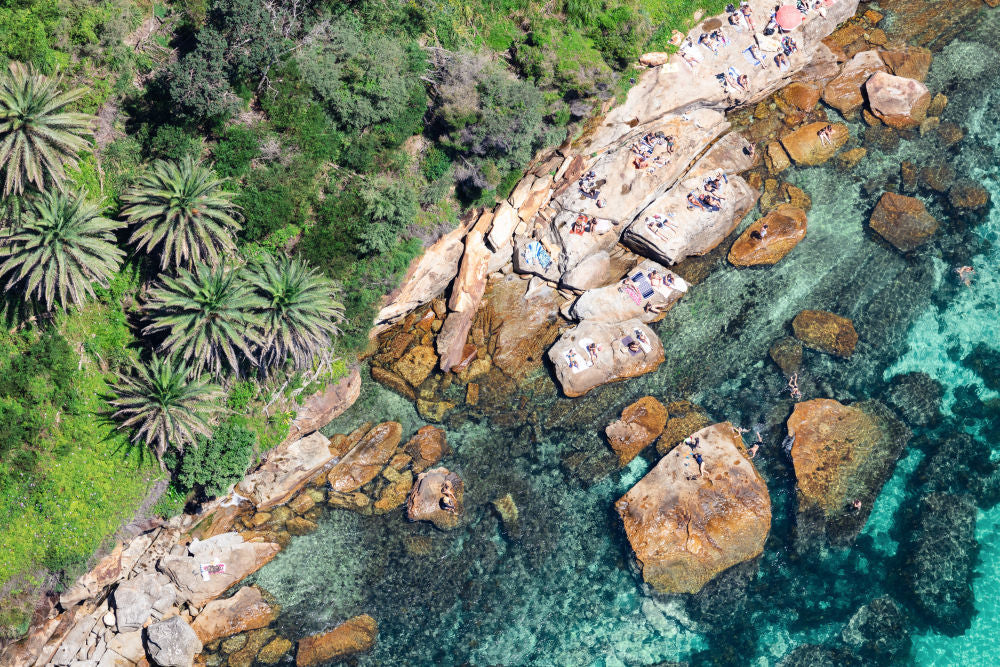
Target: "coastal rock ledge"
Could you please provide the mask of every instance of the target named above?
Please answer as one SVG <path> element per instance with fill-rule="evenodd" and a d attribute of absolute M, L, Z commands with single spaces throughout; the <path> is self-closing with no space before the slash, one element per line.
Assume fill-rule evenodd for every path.
<path fill-rule="evenodd" d="M 699 440 L 694 450 L 682 443 L 663 456 L 656 466 L 615 504 L 645 581 L 658 592 L 666 594 L 696 593 L 719 573 L 737 564 L 753 559 L 761 554 L 771 525 L 771 504 L 767 486 L 748 457 L 740 435 L 729 422 L 722 422 L 702 429 L 691 435 Z M 692 451 L 702 454 L 704 475 L 700 475 Z"/>

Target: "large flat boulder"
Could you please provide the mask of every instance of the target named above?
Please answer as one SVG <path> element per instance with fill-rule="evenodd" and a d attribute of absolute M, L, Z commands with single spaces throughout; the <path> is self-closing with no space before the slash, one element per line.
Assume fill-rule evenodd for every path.
<path fill-rule="evenodd" d="M 141 629 L 154 611 L 163 614 L 174 604 L 178 591 L 163 574 L 145 573 L 122 582 L 116 587 L 112 595 L 115 612 L 115 624 L 119 632 L 129 632 Z"/>
<path fill-rule="evenodd" d="M 601 385 L 642 375 L 655 370 L 664 360 L 663 346 L 658 336 L 638 318 L 618 323 L 584 321 L 564 333 L 550 349 L 548 355 L 564 393 L 570 397 L 580 396 Z M 596 353 L 596 361 L 591 360 L 587 348 L 593 345 Z M 571 367 L 571 360 L 575 360 L 575 367 Z"/>
<path fill-rule="evenodd" d="M 296 667 L 311 667 L 322 664 L 333 664 L 358 653 L 369 651 L 374 646 L 378 632 L 378 625 L 370 615 L 364 614 L 347 620 L 328 632 L 299 639 L 296 657 Z"/>
<path fill-rule="evenodd" d="M 492 363 L 509 376 L 518 381 L 526 377 L 543 365 L 545 351 L 558 336 L 558 329 L 564 322 L 559 314 L 559 308 L 567 300 L 558 291 L 539 279 L 523 280 L 520 276 L 511 275 L 490 287 L 489 296 L 490 304 L 496 316 L 493 321 L 496 328 L 494 336 L 495 346 L 492 356 Z"/>
<path fill-rule="evenodd" d="M 384 422 L 374 427 L 367 433 L 332 467 L 327 476 L 332 489 L 339 493 L 351 493 L 370 481 L 384 468 L 394 453 L 401 440 L 402 426 L 397 422 Z"/>
<path fill-rule="evenodd" d="M 481 233 L 474 229 L 467 236 L 465 242 L 465 250 L 459 270 L 454 282 L 448 304 L 449 312 L 436 339 L 437 350 L 440 356 L 440 368 L 446 372 L 461 361 L 461 355 L 468 333 L 485 290 L 490 258 L 492 254 L 485 244 Z"/>
<path fill-rule="evenodd" d="M 302 405 L 297 408 L 295 417 L 290 423 L 288 440 L 293 441 L 317 430 L 330 422 L 352 406 L 359 396 L 361 387 L 361 376 L 358 368 L 353 366 L 346 376 L 334 383 L 329 384 L 321 391 L 309 397 Z"/>
<path fill-rule="evenodd" d="M 863 88 L 868 79 L 877 72 L 886 70 L 886 66 L 876 50 L 869 50 L 858 53 L 845 64 L 839 74 L 825 86 L 822 97 L 826 103 L 836 109 L 846 118 L 853 118 L 864 104 Z"/>
<path fill-rule="evenodd" d="M 663 456 L 657 465 L 615 504 L 645 581 L 659 593 L 696 593 L 719 573 L 735 565 L 757 557 L 762 553 L 771 524 L 771 503 L 766 485 L 748 457 L 740 436 L 730 423 L 720 423 L 701 429 L 691 436 L 699 440 L 694 450 L 682 443 Z M 694 452 L 703 458 L 704 475 L 700 475 Z"/>
<path fill-rule="evenodd" d="M 647 323 L 658 319 L 688 290 L 688 284 L 680 277 L 652 260 L 645 260 L 614 283 L 587 291 L 577 299 L 569 313 L 578 320 L 601 322 L 619 322 L 631 319 L 638 319 Z"/>
<path fill-rule="evenodd" d="M 292 497 L 302 486 L 334 458 L 336 454 L 331 448 L 329 439 L 317 431 L 290 443 L 280 445 L 269 453 L 265 462 L 256 470 L 245 477 L 236 487 L 235 492 L 254 503 L 260 511 L 283 503 Z"/>
<path fill-rule="evenodd" d="M 161 667 L 191 667 L 195 656 L 202 651 L 202 644 L 188 623 L 179 616 L 174 616 L 169 619 L 157 622 L 149 626 L 146 632 L 146 641 L 147 651 L 154 665 Z"/>
<path fill-rule="evenodd" d="M 876 117 L 889 126 L 898 129 L 907 129 L 918 127 L 927 116 L 927 110 L 931 101 L 930 92 L 924 84 L 917 80 L 893 75 L 879 70 L 865 84 L 869 105 Z"/>
<path fill-rule="evenodd" d="M 880 54 L 883 61 L 891 73 L 897 76 L 912 79 L 923 82 L 928 74 L 932 60 L 932 52 L 927 48 L 915 46 L 907 46 L 884 51 Z"/>
<path fill-rule="evenodd" d="M 663 431 L 668 419 L 667 409 L 654 397 L 646 396 L 631 404 L 623 410 L 620 418 L 608 425 L 605 432 L 609 443 L 619 458 L 619 464 L 624 467 L 637 455 L 659 437 Z"/>
<path fill-rule="evenodd" d="M 266 601 L 257 586 L 246 586 L 229 598 L 209 602 L 192 623 L 192 627 L 200 641 L 207 644 L 217 639 L 234 635 L 238 633 L 265 627 L 276 618 L 280 608 L 274 607 Z"/>
<path fill-rule="evenodd" d="M 66 609 L 90 597 L 94 597 L 106 587 L 116 581 L 123 572 L 122 563 L 123 544 L 119 542 L 110 553 L 105 556 L 88 572 L 80 577 L 68 590 L 61 594 L 59 600 L 62 607 Z"/>
<path fill-rule="evenodd" d="M 819 517 L 831 542 L 838 544 L 849 544 L 863 527 L 882 486 L 889 477 L 910 435 L 908 429 L 881 403 L 870 401 L 847 406 L 832 399 L 814 399 L 797 403 L 787 423 L 788 434 L 793 438 L 791 453 L 800 498 L 799 509 L 802 524 L 812 523 L 811 518 Z"/>
<path fill-rule="evenodd" d="M 870 218 L 870 227 L 899 250 L 905 252 L 911 251 L 928 241 L 938 228 L 938 221 L 927 211 L 923 202 L 916 198 L 890 192 L 886 192 L 881 196 Z"/>
<path fill-rule="evenodd" d="M 800 208 L 787 204 L 782 204 L 755 222 L 743 232 L 730 249 L 728 260 L 735 266 L 773 265 L 790 252 L 806 236 L 807 218 L 806 212 Z"/>
<path fill-rule="evenodd" d="M 691 169 L 682 180 L 647 207 L 625 231 L 621 241 L 636 252 L 666 265 L 676 263 L 687 257 L 705 254 L 713 249 L 735 229 L 743 218 L 756 204 L 760 193 L 737 174 L 749 168 L 753 164 L 748 154 L 750 144 L 739 133 L 730 133 L 718 141 Z M 687 197 L 690 192 L 701 193 L 706 180 L 721 173 L 726 175 L 726 180 L 716 194 L 723 199 L 719 212 L 689 207 Z"/>
<path fill-rule="evenodd" d="M 834 156 L 847 141 L 850 135 L 847 126 L 842 123 L 815 122 L 800 127 L 781 138 L 781 143 L 793 161 L 797 164 L 807 166 L 814 166 L 824 163 Z M 828 125 L 833 125 L 829 144 L 822 141 L 819 132 Z"/>
<path fill-rule="evenodd" d="M 179 591 L 180 598 L 198 607 L 215 598 L 274 558 L 281 549 L 279 544 L 267 542 L 248 543 L 237 533 L 225 533 L 205 540 L 193 542 L 188 548 L 189 555 L 167 555 L 160 560 L 158 568 L 167 575 Z"/>

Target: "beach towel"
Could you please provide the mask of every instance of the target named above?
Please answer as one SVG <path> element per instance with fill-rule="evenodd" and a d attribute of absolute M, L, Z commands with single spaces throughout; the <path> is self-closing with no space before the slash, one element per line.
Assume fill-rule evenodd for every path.
<path fill-rule="evenodd" d="M 578 354 L 575 355 L 577 364 L 575 367 L 569 364 L 571 359 L 570 352 L 574 350 L 570 350 L 564 355 L 571 371 L 575 374 L 582 372 L 586 368 L 590 368 L 593 364 L 588 358 L 582 357 Z"/>
<path fill-rule="evenodd" d="M 629 283 L 625 283 L 620 286 L 620 289 L 634 301 L 636 305 L 641 305 L 643 298 L 637 288 Z"/>
<path fill-rule="evenodd" d="M 654 221 L 648 219 L 647 224 L 647 229 L 656 237 L 664 241 L 668 241 L 673 235 L 673 230 L 666 226 L 658 227 Z"/>
<path fill-rule="evenodd" d="M 645 273 L 640 271 L 630 277 L 632 281 L 638 287 L 643 299 L 648 298 L 654 294 L 654 290 Z"/>
<path fill-rule="evenodd" d="M 647 339 L 647 343 L 643 341 L 644 335 L 639 329 L 635 329 L 633 333 L 637 342 L 638 342 L 641 348 L 646 352 L 650 352 L 652 348 Z"/>
<path fill-rule="evenodd" d="M 589 338 L 584 338 L 579 341 L 578 346 L 582 352 L 582 357 L 581 361 L 583 366 L 589 367 L 593 366 L 593 361 L 591 361 L 590 354 L 587 347 L 595 342 Z M 599 355 L 601 350 L 601 346 L 597 345 L 597 351 Z"/>
<path fill-rule="evenodd" d="M 551 256 L 538 241 L 531 241 L 524 249 L 523 254 L 525 261 L 530 265 L 536 262 L 540 265 L 543 270 L 547 270 L 552 262 Z"/>
<path fill-rule="evenodd" d="M 620 340 L 624 348 L 630 355 L 635 356 L 640 352 L 629 349 L 629 345 L 634 342 L 637 342 L 630 336 L 626 336 Z"/>
<path fill-rule="evenodd" d="M 743 50 L 743 54 L 745 59 L 751 64 L 756 67 L 761 67 L 764 63 L 753 56 L 751 52 L 749 47 Z"/>

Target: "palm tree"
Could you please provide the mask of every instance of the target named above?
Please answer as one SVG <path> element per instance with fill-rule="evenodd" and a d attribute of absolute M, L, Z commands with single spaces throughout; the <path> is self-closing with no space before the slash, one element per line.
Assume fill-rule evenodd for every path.
<path fill-rule="evenodd" d="M 198 435 L 210 436 L 208 421 L 223 409 L 220 403 L 223 393 L 220 387 L 213 384 L 203 375 L 192 375 L 190 368 L 185 364 L 154 355 L 148 368 L 136 362 L 130 374 L 120 374 L 112 388 L 117 396 L 108 402 L 115 410 L 111 417 L 119 422 L 118 429 L 132 429 L 131 441 L 136 444 L 144 444 L 151 447 L 162 468 L 164 456 L 170 444 L 182 452 L 185 446 L 195 444 Z"/>
<path fill-rule="evenodd" d="M 61 78 L 46 76 L 18 62 L 11 62 L 8 71 L 0 73 L 0 164 L 5 171 L 4 196 L 22 194 L 26 180 L 40 190 L 44 188 L 46 181 L 59 187 L 65 177 L 64 166 L 75 164 L 77 152 L 89 146 L 85 137 L 90 134 L 94 118 L 90 115 L 65 111 L 65 107 L 83 96 L 86 91 L 82 88 L 60 92 Z"/>
<path fill-rule="evenodd" d="M 177 277 L 163 277 L 161 284 L 151 290 L 147 308 L 151 323 L 142 330 L 144 334 L 165 332 L 166 336 L 160 346 L 161 350 L 191 364 L 197 373 L 206 368 L 218 377 L 226 367 L 239 374 L 241 367 L 241 357 L 255 364 L 253 349 L 262 343 L 259 312 L 264 304 L 262 299 L 255 295 L 239 270 L 222 264 L 216 267 L 200 264 L 192 270 L 180 269 Z"/>
<path fill-rule="evenodd" d="M 259 363 L 264 368 L 282 363 L 290 357 L 297 369 L 306 368 L 321 349 L 332 347 L 332 339 L 340 333 L 337 325 L 343 319 L 344 306 L 337 301 L 338 291 L 334 282 L 313 269 L 303 260 L 285 256 L 277 259 L 270 255 L 265 255 L 251 266 L 247 278 L 265 304 L 262 309 L 263 342 L 260 348 Z"/>
<path fill-rule="evenodd" d="M 139 183 L 122 196 L 124 207 L 122 213 L 135 228 L 128 241 L 147 253 L 159 252 L 161 268 L 185 266 L 189 267 L 199 262 L 218 264 L 221 258 L 235 252 L 233 236 L 239 229 L 237 207 L 233 202 L 234 193 L 221 189 L 228 180 L 217 177 L 214 171 L 189 156 L 179 161 L 158 161 L 140 179 Z"/>
<path fill-rule="evenodd" d="M 50 310 L 56 301 L 65 309 L 70 303 L 81 304 L 86 295 L 93 296 L 93 283 L 105 286 L 120 267 L 124 253 L 115 246 L 114 232 L 124 225 L 103 217 L 97 206 L 87 201 L 82 193 L 66 195 L 58 192 L 43 192 L 31 198 L 25 215 L 0 238 L 0 277 L 9 277 L 4 290 L 19 289 L 29 297 L 41 302 Z"/>

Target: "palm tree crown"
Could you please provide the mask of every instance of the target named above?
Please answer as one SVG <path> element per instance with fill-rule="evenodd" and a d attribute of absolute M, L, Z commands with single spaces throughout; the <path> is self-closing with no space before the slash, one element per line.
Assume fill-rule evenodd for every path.
<path fill-rule="evenodd" d="M 64 308 L 70 303 L 81 304 L 86 295 L 93 295 L 93 282 L 105 286 L 120 266 L 124 253 L 114 245 L 114 231 L 123 226 L 102 216 L 97 206 L 85 200 L 82 193 L 67 195 L 57 192 L 44 192 L 30 199 L 27 213 L 0 240 L 0 276 L 9 276 L 4 289 L 18 288 L 30 297 L 42 302 L 50 310 L 56 301 Z"/>
<path fill-rule="evenodd" d="M 189 156 L 180 161 L 158 161 L 142 176 L 138 185 L 122 196 L 123 213 L 131 224 L 136 226 L 129 240 L 145 253 L 160 252 L 160 268 L 187 266 L 200 262 L 218 264 L 221 257 L 235 252 L 233 234 L 241 228 L 237 220 L 237 207 L 232 201 L 234 193 L 223 190 L 226 179 L 219 178 L 212 169 L 201 164 Z"/>
<path fill-rule="evenodd" d="M 192 271 L 180 269 L 177 277 L 164 277 L 160 285 L 151 290 L 147 309 L 151 322 L 143 331 L 144 334 L 162 332 L 167 333 L 159 349 L 192 364 L 197 373 L 206 368 L 219 376 L 226 367 L 238 373 L 240 369 L 239 353 L 254 363 L 253 348 L 261 343 L 259 310 L 263 307 L 263 300 L 254 294 L 238 270 L 224 265 L 213 267 L 199 263 Z"/>
<path fill-rule="evenodd" d="M 224 395 L 221 388 L 213 384 L 204 376 L 198 375 L 189 380 L 190 368 L 184 364 L 154 356 L 148 368 L 135 363 L 131 373 L 119 375 L 113 387 L 116 397 L 108 402 L 115 408 L 112 418 L 118 421 L 120 429 L 132 429 L 131 442 L 149 445 L 163 467 L 162 457 L 171 444 L 182 452 L 185 446 L 195 444 L 197 435 L 210 436 L 208 420 L 222 410 L 219 399 Z"/>
<path fill-rule="evenodd" d="M 65 177 L 64 165 L 75 164 L 77 152 L 89 146 L 85 137 L 91 133 L 93 117 L 82 113 L 66 112 L 64 108 L 81 97 L 86 91 L 81 88 L 63 92 L 58 91 L 61 79 L 43 75 L 20 63 L 12 62 L 7 72 L 0 73 L 0 164 L 5 171 L 4 196 L 22 194 L 26 180 L 41 191 L 47 181 L 59 187 Z"/>
<path fill-rule="evenodd" d="M 252 265 L 247 277 L 257 294 L 264 302 L 262 309 L 263 342 L 260 349 L 259 360 L 262 367 L 280 364 L 290 357 L 298 370 L 307 367 L 319 351 L 332 345 L 332 339 L 339 334 L 338 324 L 343 316 L 343 305 L 337 301 L 337 287 L 331 280 L 309 267 L 304 260 L 285 257 L 277 259 L 270 255 L 266 255 Z"/>

